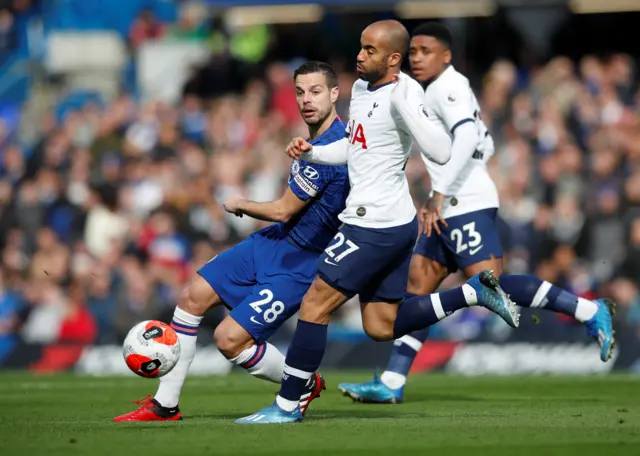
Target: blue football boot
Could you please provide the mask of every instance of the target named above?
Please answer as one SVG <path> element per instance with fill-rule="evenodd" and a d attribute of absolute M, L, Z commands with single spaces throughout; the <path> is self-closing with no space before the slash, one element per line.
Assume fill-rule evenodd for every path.
<path fill-rule="evenodd" d="M 615 332 L 612 326 L 612 318 L 615 314 L 616 307 L 616 303 L 609 299 L 599 299 L 594 301 L 598 305 L 598 309 L 595 315 L 589 320 L 584 323 L 588 334 L 595 339 L 596 339 L 601 349 L 600 357 L 603 362 L 608 361 L 611 357 L 616 344 L 615 337 Z"/>
<path fill-rule="evenodd" d="M 492 271 L 482 271 L 470 279 L 466 283 L 472 287 L 476 292 L 479 305 L 488 309 L 500 316 L 510 326 L 516 328 L 519 326 L 520 313 L 515 304 L 509 298 L 509 297 L 500 286 L 498 279 L 493 276 Z"/>
<path fill-rule="evenodd" d="M 403 394 L 404 386 L 397 389 L 392 389 L 388 387 L 381 382 L 377 372 L 375 373 L 373 381 L 361 383 L 342 383 L 338 385 L 338 389 L 345 395 L 356 401 L 364 403 L 393 404 L 397 404 L 403 402 Z"/>
<path fill-rule="evenodd" d="M 281 409 L 275 401 L 271 406 L 267 407 L 256 413 L 246 417 L 241 418 L 235 421 L 238 424 L 282 424 L 302 421 L 303 416 L 298 405 L 291 413 Z"/>

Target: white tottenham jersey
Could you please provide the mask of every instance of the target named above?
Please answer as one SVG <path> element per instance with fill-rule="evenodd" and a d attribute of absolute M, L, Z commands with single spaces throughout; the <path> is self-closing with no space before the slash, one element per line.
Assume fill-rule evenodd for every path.
<path fill-rule="evenodd" d="M 319 162 L 336 163 L 341 153 L 347 163 L 351 188 L 346 204 L 346 208 L 340 216 L 340 220 L 346 224 L 372 228 L 386 228 L 404 225 L 412 221 L 416 214 L 405 173 L 405 168 L 413 142 L 409 129 L 398 112 L 391 104 L 391 95 L 393 84 L 382 85 L 370 90 L 367 82 L 358 79 L 352 88 L 349 121 L 345 140 L 325 146 L 315 146 L 311 152 L 302 157 L 316 162 L 320 156 L 325 157 Z M 407 92 L 406 101 L 416 113 L 424 109 L 424 92 L 419 83 L 407 76 Z M 343 149 L 328 151 L 331 147 Z M 424 121 L 431 121 L 426 116 Z M 333 159 L 325 159 L 333 155 Z"/>
<path fill-rule="evenodd" d="M 477 145 L 472 157 L 456 155 L 455 141 L 450 161 L 444 165 L 438 165 L 422 156 L 431 179 L 433 189 L 441 191 L 448 196 L 445 201 L 443 216 L 447 218 L 484 209 L 499 207 L 498 191 L 487 170 L 486 162 L 494 154 L 494 143 L 480 115 L 480 107 L 467 78 L 450 66 L 434 81 L 428 86 L 425 92 L 427 115 L 439 124 L 453 139 L 455 130 L 466 123 L 473 123 Z"/>

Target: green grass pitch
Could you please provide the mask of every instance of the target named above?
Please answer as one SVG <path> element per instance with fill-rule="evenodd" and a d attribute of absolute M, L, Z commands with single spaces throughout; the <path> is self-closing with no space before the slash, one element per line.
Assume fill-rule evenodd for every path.
<path fill-rule="evenodd" d="M 68 375 L 36 377 L 23 374 L 0 374 L 0 455 L 110 455 L 188 456 L 195 455 L 359 455 L 510 456 L 529 455 L 596 456 L 640 455 L 640 378 L 627 376 L 577 377 L 489 377 L 469 378 L 438 375 L 411 376 L 406 401 L 403 405 L 369 405 L 353 403 L 338 392 L 336 386 L 339 381 L 358 381 L 368 379 L 369 373 L 331 372 L 327 375 L 328 389 L 311 407 L 305 422 L 289 425 L 243 426 L 233 424 L 236 418 L 253 413 L 273 400 L 277 387 L 238 373 L 226 377 L 196 378 L 187 381 L 180 404 L 186 419 L 182 422 L 117 424 L 109 421 L 115 416 L 133 409 L 129 401 L 155 391 L 155 381 L 136 378 L 91 378 Z"/>

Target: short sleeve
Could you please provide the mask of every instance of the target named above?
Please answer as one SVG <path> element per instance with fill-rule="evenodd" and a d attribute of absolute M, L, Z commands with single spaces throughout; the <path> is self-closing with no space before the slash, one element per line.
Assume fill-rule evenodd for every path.
<path fill-rule="evenodd" d="M 310 164 L 301 160 L 297 160 L 293 162 L 290 172 L 289 186 L 295 195 L 302 200 L 305 201 L 316 196 L 323 191 L 332 179 L 333 171 L 331 166 L 327 165 Z"/>
<path fill-rule="evenodd" d="M 436 97 L 437 106 L 434 107 L 452 135 L 458 127 L 469 122 L 475 122 L 475 110 L 471 102 L 470 89 L 461 84 L 439 87 Z"/>

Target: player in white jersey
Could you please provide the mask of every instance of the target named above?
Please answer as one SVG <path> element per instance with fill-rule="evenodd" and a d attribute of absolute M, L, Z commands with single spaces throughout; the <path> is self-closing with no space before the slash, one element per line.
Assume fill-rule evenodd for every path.
<path fill-rule="evenodd" d="M 300 390 L 321 363 L 327 339 L 327 326 L 332 312 L 357 293 L 360 297 L 363 324 L 366 334 L 377 340 L 390 340 L 438 321 L 439 313 L 478 304 L 492 309 L 514 327 L 518 324 L 515 308 L 498 286 L 497 280 L 486 270 L 459 288 L 431 296 L 418 296 L 403 302 L 412 252 L 418 233 L 418 223 L 404 170 L 414 139 L 424 155 L 437 163 L 444 164 L 449 160 L 451 142 L 448 134 L 428 118 L 424 104 L 424 92 L 419 84 L 399 71 L 403 56 L 409 47 L 409 34 L 398 21 L 379 21 L 366 28 L 361 35 L 361 49 L 357 59 L 357 67 L 360 78 L 353 86 L 349 125 L 345 140 L 324 146 L 312 145 L 300 138 L 295 139 L 287 150 L 290 156 L 318 163 L 331 164 L 347 163 L 351 188 L 344 211 L 340 216 L 343 226 L 318 261 L 318 274 L 302 302 L 298 324 L 287 354 L 281 389 L 274 404 L 237 422 L 245 424 L 287 423 L 302 420 L 298 402 Z"/>
<path fill-rule="evenodd" d="M 455 70 L 451 63 L 451 35 L 446 27 L 436 22 L 428 22 L 414 30 L 410 46 L 410 61 L 414 77 L 425 86 L 426 107 L 428 116 L 452 137 L 451 160 L 443 166 L 424 160 L 429 174 L 433 191 L 424 213 L 424 232 L 417 243 L 411 263 L 408 295 L 432 293 L 447 275 L 460 269 L 469 278 L 487 268 L 500 275 L 502 268 L 502 248 L 495 224 L 499 203 L 497 190 L 487 170 L 486 163 L 494 151 L 493 141 L 481 117 L 479 105 L 467 78 Z M 612 302 L 605 300 L 591 301 L 579 298 L 549 283 L 529 275 L 501 275 L 500 286 L 518 306 L 545 308 L 572 316 L 585 324 L 588 333 L 597 339 L 601 347 L 601 357 L 603 361 L 610 359 L 615 342 L 611 322 Z M 395 342 L 392 355 L 386 371 L 371 382 L 339 385 L 344 394 L 358 401 L 380 403 L 396 403 L 402 401 L 405 382 L 412 363 L 428 334 L 428 328 L 404 336 Z"/>

